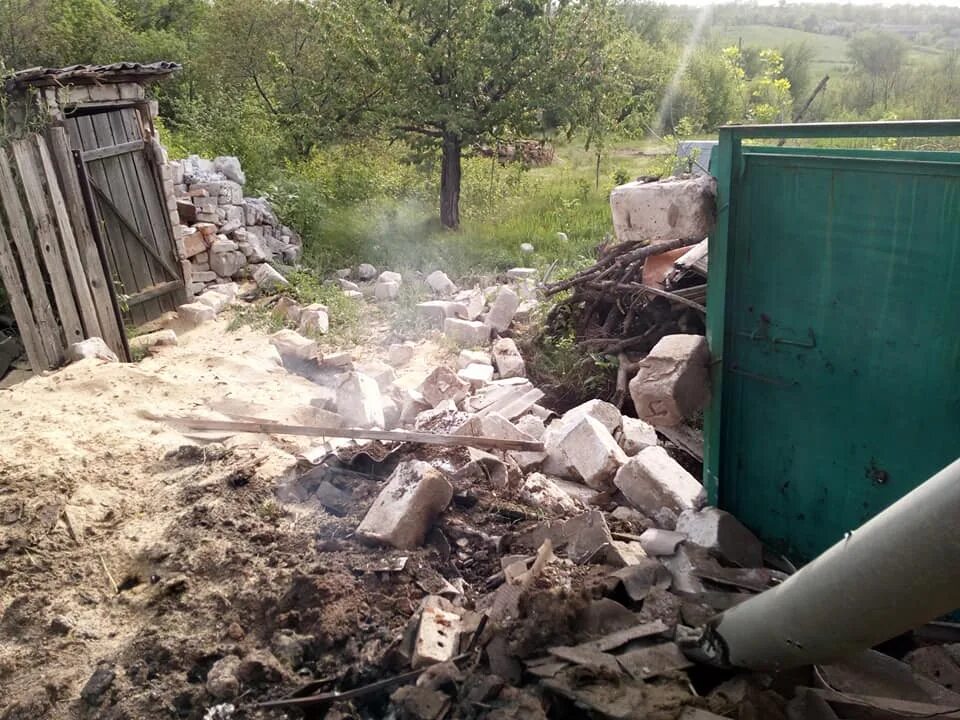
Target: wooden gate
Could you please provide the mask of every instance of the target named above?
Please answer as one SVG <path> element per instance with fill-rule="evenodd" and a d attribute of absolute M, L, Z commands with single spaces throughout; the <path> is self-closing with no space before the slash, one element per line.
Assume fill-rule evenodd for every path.
<path fill-rule="evenodd" d="M 161 176 L 138 107 L 128 106 L 98 111 L 80 111 L 64 120 L 72 146 L 81 152 L 81 181 L 88 184 L 111 271 L 127 317 L 134 324 L 141 324 L 177 307 L 186 301 L 182 274 L 176 254 L 169 214 L 164 198 Z"/>

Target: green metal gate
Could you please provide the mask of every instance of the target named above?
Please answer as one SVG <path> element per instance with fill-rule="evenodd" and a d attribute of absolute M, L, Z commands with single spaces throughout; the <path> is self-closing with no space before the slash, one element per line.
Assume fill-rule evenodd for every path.
<path fill-rule="evenodd" d="M 711 501 L 734 513 L 769 544 L 799 561 L 809 560 L 960 455 L 960 153 L 777 147 L 742 143 L 751 139 L 960 136 L 960 121 L 723 127 L 714 164 L 718 183 L 718 227 L 711 239 L 708 333 L 712 356 L 714 397 L 706 419 L 705 481 Z"/>

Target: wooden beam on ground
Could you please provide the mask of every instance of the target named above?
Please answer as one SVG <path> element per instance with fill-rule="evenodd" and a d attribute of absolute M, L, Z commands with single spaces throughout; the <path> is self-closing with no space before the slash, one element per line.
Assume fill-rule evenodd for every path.
<path fill-rule="evenodd" d="M 141 416 L 151 420 L 177 425 L 193 430 L 295 435 L 302 436 L 359 439 L 417 443 L 451 447 L 471 447 L 481 449 L 511 450 L 530 452 L 541 452 L 545 449 L 543 442 L 514 440 L 492 437 L 454 435 L 398 430 L 387 430 L 289 425 L 266 420 L 236 421 L 225 421 L 191 417 L 161 416 L 144 411 Z"/>

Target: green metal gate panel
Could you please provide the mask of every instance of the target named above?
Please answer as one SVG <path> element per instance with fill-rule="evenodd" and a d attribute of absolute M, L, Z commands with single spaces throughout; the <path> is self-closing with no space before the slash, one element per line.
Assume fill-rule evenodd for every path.
<path fill-rule="evenodd" d="M 948 153 L 781 148 L 741 143 L 745 138 L 960 135 L 960 121 L 947 122 L 735 127 L 721 129 L 716 171 L 718 179 L 718 229 L 711 239 L 708 334 L 713 360 L 714 397 L 706 419 L 705 481 L 711 501 L 734 513 L 771 546 L 802 562 L 812 558 L 960 455 L 960 154 Z"/>

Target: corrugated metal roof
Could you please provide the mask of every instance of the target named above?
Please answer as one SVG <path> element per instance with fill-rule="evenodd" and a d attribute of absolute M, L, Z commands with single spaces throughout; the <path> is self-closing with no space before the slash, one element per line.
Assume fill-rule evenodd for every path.
<path fill-rule="evenodd" d="M 114 83 L 128 81 L 137 81 L 141 82 L 168 75 L 181 69 L 181 64 L 168 61 L 161 61 L 152 63 L 121 62 L 104 65 L 76 65 L 60 68 L 49 68 L 37 67 L 18 71 L 7 77 L 4 85 L 6 92 L 12 92 L 29 87 L 76 84 Z"/>

